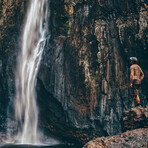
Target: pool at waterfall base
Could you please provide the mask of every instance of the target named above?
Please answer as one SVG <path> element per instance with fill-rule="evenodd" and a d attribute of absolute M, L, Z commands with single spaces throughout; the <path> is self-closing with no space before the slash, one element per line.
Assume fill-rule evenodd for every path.
<path fill-rule="evenodd" d="M 8 145 L 4 145 L 0 146 L 0 148 L 82 148 L 82 145 L 70 144 L 64 144 L 50 145 L 35 145 L 37 146 L 31 145 L 21 145 L 7 144 Z"/>

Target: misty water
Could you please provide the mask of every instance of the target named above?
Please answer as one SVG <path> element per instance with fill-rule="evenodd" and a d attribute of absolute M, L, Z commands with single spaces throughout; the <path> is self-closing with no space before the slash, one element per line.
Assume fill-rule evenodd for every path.
<path fill-rule="evenodd" d="M 37 145 L 39 146 L 25 145 L 8 145 L 0 146 L 0 148 L 82 148 L 82 146 L 78 145 L 64 144 L 60 144 L 58 145 L 52 145 L 48 146 L 48 145 L 41 146 Z"/>
<path fill-rule="evenodd" d="M 46 41 L 46 36 L 48 33 L 48 13 L 49 15 L 48 6 L 48 0 L 31 0 L 30 2 L 30 6 L 27 13 L 27 18 L 25 24 L 24 31 L 22 35 L 22 45 L 20 53 L 18 56 L 16 75 L 16 88 L 15 107 L 14 105 L 15 112 L 15 116 L 16 120 L 19 124 L 19 126 L 16 138 L 15 138 L 19 143 L 24 144 L 40 144 L 40 134 L 38 130 L 38 108 L 36 102 L 36 94 L 35 89 L 36 85 L 36 81 L 39 68 Z"/>

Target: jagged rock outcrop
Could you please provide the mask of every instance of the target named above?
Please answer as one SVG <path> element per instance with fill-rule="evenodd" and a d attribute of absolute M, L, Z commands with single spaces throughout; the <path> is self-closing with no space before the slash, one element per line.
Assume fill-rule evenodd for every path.
<path fill-rule="evenodd" d="M 147 148 L 148 142 L 148 128 L 142 128 L 144 129 L 140 128 L 142 129 L 131 130 L 133 131 L 128 131 L 124 133 L 120 134 L 116 136 L 108 137 L 104 137 L 98 138 L 87 143 L 83 148 L 117 148 L 115 147 L 119 148 L 123 148 L 125 147 L 132 148 L 134 147 L 139 148 Z"/>
<path fill-rule="evenodd" d="M 107 137 L 103 137 L 95 139 L 85 144 L 83 148 L 112 148 L 116 147 L 120 148 L 123 147 L 127 147 L 131 148 L 133 147 L 142 148 L 140 147 L 146 148 L 148 143 L 148 106 L 145 108 L 138 106 L 140 107 L 131 108 L 131 109 L 124 112 L 124 117 L 123 115 L 122 120 L 123 124 L 122 125 L 123 131 L 127 131 L 126 132 L 118 134 L 118 135 Z M 129 130 L 131 131 L 128 131 Z"/>
<path fill-rule="evenodd" d="M 132 110 L 126 111 L 124 112 L 123 123 L 123 131 L 131 130 L 144 127 L 144 128 L 148 128 L 148 106 L 145 108 L 140 107 L 132 108 L 130 109 Z"/>
<path fill-rule="evenodd" d="M 102 0 L 52 0 L 49 5 L 51 16 L 49 20 L 49 28 L 50 32 L 47 36 L 47 41 L 41 65 L 39 71 L 37 85 L 37 100 L 39 108 L 39 126 L 49 132 L 55 133 L 56 135 L 63 136 L 68 139 L 77 140 L 84 143 L 95 137 L 102 136 L 107 136 L 117 134 L 122 131 L 121 118 L 124 111 L 131 108 L 133 100 L 130 95 L 129 80 L 129 69 L 128 58 L 131 56 L 137 56 L 140 64 L 145 74 L 145 78 L 142 85 L 143 92 L 140 93 L 142 107 L 147 104 L 147 85 L 148 81 L 147 74 L 148 70 L 146 66 L 147 62 L 147 25 L 148 10 L 147 3 L 143 0 L 140 1 Z M 7 106 L 9 110 L 9 115 L 13 120 L 13 101 L 15 93 L 15 76 L 16 59 L 19 49 L 19 36 L 22 30 L 24 14 L 27 5 L 27 1 L 19 1 L 9 0 L 9 4 L 4 0 L 0 2 L 1 12 L 12 12 L 9 14 L 1 13 L 1 18 L 5 18 L 6 25 L 2 23 L 1 28 L 6 28 L 5 34 L 1 40 L 0 47 L 0 93 L 2 97 L 0 97 L 0 104 L 6 113 Z"/>

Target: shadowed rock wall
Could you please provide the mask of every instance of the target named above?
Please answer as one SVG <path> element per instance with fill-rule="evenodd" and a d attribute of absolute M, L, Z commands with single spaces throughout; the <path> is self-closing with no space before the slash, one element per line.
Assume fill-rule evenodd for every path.
<path fill-rule="evenodd" d="M 0 0 L 0 129 L 1 131 L 6 130 L 6 120 L 5 122 L 7 115 L 8 111 L 11 115 L 12 111 L 11 109 L 13 105 L 12 104 L 14 96 L 15 88 L 14 78 L 16 63 L 16 59 L 19 49 L 19 45 L 20 41 L 19 36 L 23 26 L 22 25 L 23 20 L 24 16 L 25 5 L 24 0 Z M 8 107 L 11 106 L 10 108 Z M 8 110 L 10 109 L 11 111 Z"/>
<path fill-rule="evenodd" d="M 142 85 L 143 91 L 140 95 L 142 107 L 147 104 L 147 89 L 146 85 L 147 79 L 147 74 L 146 60 L 147 54 L 146 49 L 147 43 L 147 39 L 146 35 L 147 31 L 147 5 L 145 1 L 97 1 L 93 0 L 89 1 L 85 0 L 86 1 L 57 1 L 51 3 L 51 17 L 50 26 L 52 29 L 50 42 L 47 48 L 46 52 L 41 68 L 44 72 L 39 71 L 39 78 L 43 83 L 45 89 L 59 102 L 62 107 L 64 115 L 63 116 L 66 127 L 70 127 L 70 129 L 65 131 L 64 134 L 73 135 L 80 138 L 80 141 L 84 141 L 96 136 L 102 136 L 113 135 L 121 132 L 121 122 L 120 122 L 123 111 L 131 108 L 133 102 L 129 86 L 129 56 L 137 56 L 139 60 L 139 63 L 145 74 L 145 78 Z M 57 119 L 53 127 L 61 121 Z M 51 58 L 52 54 L 55 56 Z"/>

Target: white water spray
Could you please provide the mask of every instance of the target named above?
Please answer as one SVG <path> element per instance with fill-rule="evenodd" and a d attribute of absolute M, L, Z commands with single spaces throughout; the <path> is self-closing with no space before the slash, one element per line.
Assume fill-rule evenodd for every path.
<path fill-rule="evenodd" d="M 18 142 L 24 144 L 39 144 L 38 122 L 38 110 L 36 102 L 36 95 L 35 91 L 36 81 L 37 75 L 43 52 L 46 40 L 46 37 L 48 29 L 48 8 L 49 0 L 31 0 L 26 22 L 24 29 L 22 40 L 22 50 L 19 55 L 18 62 L 18 64 L 16 74 L 16 89 L 15 110 L 15 117 L 19 124 L 17 139 Z"/>

